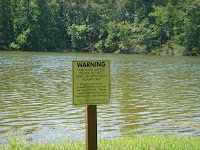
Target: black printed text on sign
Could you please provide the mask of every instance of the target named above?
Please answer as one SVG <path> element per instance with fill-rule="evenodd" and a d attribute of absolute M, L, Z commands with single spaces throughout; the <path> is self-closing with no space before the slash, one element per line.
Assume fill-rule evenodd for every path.
<path fill-rule="evenodd" d="M 91 105 L 104 104 L 109 102 L 110 96 L 110 61 L 108 60 L 86 60 L 82 61 L 74 61 L 72 62 L 73 72 L 73 104 L 78 105 Z"/>

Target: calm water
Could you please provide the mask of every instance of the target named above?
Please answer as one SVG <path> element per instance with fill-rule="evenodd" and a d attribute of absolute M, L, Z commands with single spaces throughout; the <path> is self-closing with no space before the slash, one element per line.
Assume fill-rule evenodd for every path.
<path fill-rule="evenodd" d="M 135 135 L 142 136 L 149 132 L 151 134 L 160 132 L 163 134 L 176 134 L 182 136 L 200 136 L 200 57 L 169 57 L 155 56 L 133 55 L 97 54 L 63 53 L 44 53 L 22 52 L 6 52 L 0 51 L 0 143 L 6 142 L 6 136 L 10 133 L 19 133 L 25 135 L 28 139 L 36 141 L 49 141 L 68 138 L 75 140 L 84 139 L 84 128 L 85 124 L 84 115 L 84 106 L 72 106 L 72 60 L 95 59 L 107 59 L 111 61 L 111 99 L 109 104 L 98 106 L 98 134 L 99 138 L 113 138 L 124 135 Z"/>

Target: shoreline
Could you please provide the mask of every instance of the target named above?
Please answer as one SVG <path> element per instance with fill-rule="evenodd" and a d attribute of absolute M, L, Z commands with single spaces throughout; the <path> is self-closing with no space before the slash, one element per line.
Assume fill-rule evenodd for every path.
<path fill-rule="evenodd" d="M 165 51 L 160 52 L 156 52 L 156 50 L 150 53 L 121 53 L 117 51 L 112 53 L 103 52 L 93 51 L 89 52 L 91 51 L 77 51 L 69 50 L 53 51 L 30 51 L 26 50 L 28 51 L 22 50 L 9 50 L 3 49 L 5 50 L 0 50 L 0 52 L 26 52 L 41 53 L 75 53 L 79 54 L 77 53 L 92 54 L 114 54 L 119 55 L 123 54 L 128 55 L 145 55 L 149 56 L 147 55 L 154 56 L 200 56 L 200 55 L 186 55 L 182 53 L 176 53 L 172 55 Z"/>
<path fill-rule="evenodd" d="M 98 140 L 98 149 L 105 150 L 130 150 L 134 149 L 155 150 L 172 150 L 170 149 L 177 150 L 200 150 L 200 137 L 181 137 L 171 136 L 173 137 L 165 136 L 160 135 L 162 136 L 157 136 L 135 137 L 122 137 L 114 139 L 104 140 Z M 9 143 L 8 145 L 0 145 L 0 150 L 4 150 L 8 149 L 13 150 L 19 150 L 17 149 L 23 150 L 27 149 L 32 150 L 38 149 L 49 150 L 60 150 L 64 149 L 77 150 L 84 150 L 85 148 L 85 141 L 83 141 L 71 142 L 67 139 L 63 141 L 55 143 L 29 143 L 25 142 L 22 138 L 12 137 L 8 139 Z"/>

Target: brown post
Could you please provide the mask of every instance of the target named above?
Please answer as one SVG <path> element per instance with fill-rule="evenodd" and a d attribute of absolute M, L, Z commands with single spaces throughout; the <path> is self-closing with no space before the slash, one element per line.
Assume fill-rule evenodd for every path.
<path fill-rule="evenodd" d="M 85 123 L 86 139 L 86 150 L 97 150 L 97 109 L 96 105 L 86 105 L 85 108 Z"/>

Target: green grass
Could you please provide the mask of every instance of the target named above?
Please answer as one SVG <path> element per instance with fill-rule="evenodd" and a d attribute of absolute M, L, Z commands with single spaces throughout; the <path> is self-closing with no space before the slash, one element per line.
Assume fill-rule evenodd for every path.
<path fill-rule="evenodd" d="M 200 150 L 200 137 L 179 137 L 153 136 L 148 136 L 146 137 L 133 137 L 129 138 L 125 137 L 121 138 L 106 140 L 99 140 L 98 143 L 98 150 Z M 13 138 L 9 139 L 9 144 L 5 145 L 0 145 L 0 150 L 85 150 L 85 142 L 83 141 L 75 142 L 71 142 L 67 140 L 62 142 L 56 143 L 34 143 L 24 144 L 23 140 L 19 138 Z"/>

